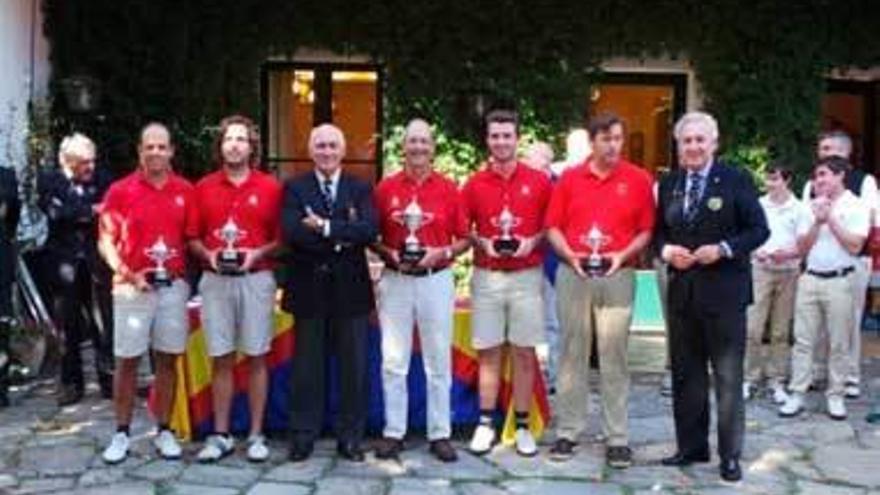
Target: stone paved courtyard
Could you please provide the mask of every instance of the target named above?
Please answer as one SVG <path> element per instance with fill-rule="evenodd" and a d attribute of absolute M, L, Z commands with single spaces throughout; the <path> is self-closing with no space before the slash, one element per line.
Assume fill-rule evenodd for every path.
<path fill-rule="evenodd" d="M 634 450 L 634 467 L 619 471 L 605 467 L 599 433 L 596 396 L 591 398 L 591 426 L 575 459 L 562 463 L 550 461 L 546 454 L 553 434 L 543 437 L 541 456 L 529 459 L 520 458 L 510 448 L 498 447 L 483 459 L 465 453 L 465 434 L 457 440 L 461 461 L 446 465 L 433 460 L 419 435 L 409 440 L 401 463 L 375 460 L 370 453 L 362 465 L 336 459 L 332 440 L 321 441 L 313 458 L 302 464 L 287 463 L 283 439 L 272 439 L 273 454 L 270 461 L 261 465 L 248 464 L 242 451 L 216 465 L 200 465 L 193 461 L 199 445 L 185 444 L 184 461 L 167 462 L 155 458 L 150 440 L 153 426 L 141 400 L 133 426 L 134 452 L 126 462 L 116 467 L 105 467 L 99 454 L 114 429 L 110 402 L 97 399 L 97 390 L 90 389 L 85 402 L 60 410 L 54 403 L 52 383 L 36 383 L 13 392 L 15 406 L 0 412 L 0 493 L 161 494 L 221 495 L 246 494 L 443 495 L 566 494 L 787 494 L 835 495 L 880 493 L 880 427 L 863 421 L 870 402 L 867 398 L 848 402 L 850 418 L 847 422 L 832 422 L 824 413 L 824 399 L 817 393 L 809 394 L 809 413 L 795 420 L 779 419 L 768 397 L 757 398 L 748 404 L 743 482 L 722 485 L 717 473 L 717 462 L 683 469 L 661 467 L 659 461 L 674 450 L 671 401 L 658 393 L 661 374 L 655 371 L 637 371 L 634 375 L 630 407 L 631 444 Z M 866 359 L 866 376 L 880 377 L 880 358 Z M 873 379 L 870 390 L 880 392 L 880 379 Z"/>

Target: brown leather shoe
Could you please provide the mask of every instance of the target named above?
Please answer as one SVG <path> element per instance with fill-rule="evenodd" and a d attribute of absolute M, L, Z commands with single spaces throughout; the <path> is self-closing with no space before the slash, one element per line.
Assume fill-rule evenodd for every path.
<path fill-rule="evenodd" d="M 430 443 L 429 452 L 442 462 L 455 462 L 458 458 L 456 451 L 448 439 L 433 440 Z"/>
<path fill-rule="evenodd" d="M 374 453 L 376 458 L 388 460 L 388 459 L 397 460 L 399 459 L 399 455 L 403 449 L 403 440 L 388 437 L 384 437 L 377 441 Z"/>

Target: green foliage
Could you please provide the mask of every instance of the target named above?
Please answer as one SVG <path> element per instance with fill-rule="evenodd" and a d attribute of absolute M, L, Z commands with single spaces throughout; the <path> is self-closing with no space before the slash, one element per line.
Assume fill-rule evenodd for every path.
<path fill-rule="evenodd" d="M 709 110 L 719 118 L 726 148 L 765 146 L 772 154 L 804 167 L 812 146 L 825 76 L 832 67 L 877 65 L 880 60 L 877 8 L 867 0 L 781 2 L 777 0 L 710 2 L 691 0 L 597 0 L 589 3 L 566 0 L 477 0 L 470 2 L 447 0 L 321 0 L 149 0 L 44 0 L 45 30 L 51 43 L 53 111 L 60 119 L 54 130 L 56 135 L 76 127 L 95 137 L 106 161 L 119 170 L 131 167 L 138 128 L 152 118 L 170 123 L 179 141 L 178 157 L 188 175 L 195 175 L 209 167 L 210 128 L 224 115 L 239 111 L 260 118 L 260 67 L 270 57 L 289 57 L 297 47 L 321 47 L 343 55 L 366 54 L 386 68 L 385 108 L 387 132 L 414 116 L 425 116 L 449 137 L 449 154 L 459 157 L 448 165 L 456 176 L 473 163 L 480 147 L 480 113 L 498 103 L 516 106 L 541 138 L 558 143 L 562 132 L 585 118 L 588 85 L 601 77 L 599 62 L 613 56 L 647 57 L 665 55 L 692 60 Z M 63 103 L 61 82 L 80 73 L 99 79 L 102 97 L 97 114 L 77 115 Z"/>

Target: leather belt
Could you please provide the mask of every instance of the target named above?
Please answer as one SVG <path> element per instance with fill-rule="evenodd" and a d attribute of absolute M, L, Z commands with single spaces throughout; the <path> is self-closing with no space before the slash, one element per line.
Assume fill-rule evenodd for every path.
<path fill-rule="evenodd" d="M 819 271 L 808 269 L 807 268 L 806 273 L 819 278 L 828 279 L 843 277 L 855 271 L 855 267 L 851 266 L 839 269 L 828 271 Z"/>
<path fill-rule="evenodd" d="M 402 275 L 406 275 L 416 277 L 424 277 L 439 273 L 447 269 L 448 269 L 448 265 L 447 267 L 435 268 L 424 268 L 405 270 L 401 270 L 392 268 L 388 268 L 391 270 Z"/>

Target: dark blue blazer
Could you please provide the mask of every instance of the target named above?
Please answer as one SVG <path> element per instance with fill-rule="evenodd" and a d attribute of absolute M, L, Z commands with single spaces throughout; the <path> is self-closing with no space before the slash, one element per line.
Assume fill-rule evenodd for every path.
<path fill-rule="evenodd" d="M 717 161 L 710 170 L 698 210 L 693 219 L 687 220 L 684 215 L 684 204 L 686 185 L 686 171 L 680 167 L 662 178 L 658 190 L 657 217 L 654 240 L 658 254 L 666 244 L 680 245 L 692 250 L 702 245 L 727 242 L 733 253 L 733 258 L 723 258 L 709 266 L 696 265 L 688 270 L 681 271 L 669 266 L 668 298 L 670 309 L 697 308 L 712 313 L 743 309 L 752 302 L 750 254 L 768 238 L 769 232 L 764 212 L 759 203 L 756 189 L 747 173 Z"/>
<path fill-rule="evenodd" d="M 366 256 L 365 248 L 376 241 L 378 234 L 377 220 L 372 200 L 370 185 L 343 172 L 340 177 L 332 212 L 328 212 L 323 203 L 320 185 L 314 173 L 310 172 L 285 182 L 282 203 L 282 234 L 284 243 L 290 250 L 288 279 L 285 286 L 284 307 L 300 318 L 350 317 L 368 315 L 373 309 L 374 301 Z M 330 236 L 326 237 L 304 226 L 301 221 L 306 214 L 306 207 L 311 208 L 314 213 L 330 220 Z"/>

